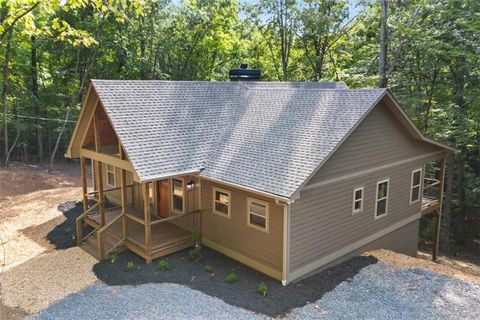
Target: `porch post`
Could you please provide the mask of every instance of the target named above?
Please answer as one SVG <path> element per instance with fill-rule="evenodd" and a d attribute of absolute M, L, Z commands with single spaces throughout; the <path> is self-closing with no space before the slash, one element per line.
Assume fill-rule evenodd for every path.
<path fill-rule="evenodd" d="M 148 183 L 144 183 L 142 184 L 143 188 L 144 215 L 145 225 L 145 247 L 147 255 L 150 256 L 151 246 L 151 224 L 150 213 L 149 196 L 149 192 Z M 151 262 L 151 258 L 147 259 L 147 263 Z"/>
<path fill-rule="evenodd" d="M 441 220 L 442 214 L 443 196 L 445 175 L 445 171 L 446 157 L 444 156 L 440 162 L 440 169 L 439 178 L 440 182 L 437 197 L 439 201 L 436 218 L 435 225 L 434 241 L 432 253 L 432 260 L 435 261 L 437 260 L 438 250 L 440 235 Z"/>
<path fill-rule="evenodd" d="M 98 201 L 101 202 L 100 207 L 99 205 L 100 219 L 100 223 L 102 226 L 105 225 L 105 207 L 103 202 L 104 198 L 103 181 L 102 162 L 98 161 L 96 161 L 97 163 L 96 174 L 98 185 Z"/>
<path fill-rule="evenodd" d="M 81 173 L 82 194 L 83 206 L 84 212 L 88 210 L 88 206 L 87 187 L 86 166 L 86 160 L 84 156 L 80 157 Z"/>
<path fill-rule="evenodd" d="M 97 163 L 96 173 L 98 185 L 98 199 L 101 203 L 99 207 L 101 223 L 102 226 L 105 225 L 105 207 L 103 202 L 104 198 L 103 185 L 103 179 L 102 164 L 100 161 L 96 161 Z M 96 110 L 93 119 L 94 132 L 95 144 L 95 151 L 100 154 L 101 151 L 101 144 L 100 140 L 98 124 Z"/>
<path fill-rule="evenodd" d="M 126 210 L 127 202 L 126 181 L 126 173 L 125 169 L 121 169 L 120 179 L 121 187 L 121 199 L 122 221 L 122 229 L 123 239 L 125 239 L 127 234 L 127 227 Z M 120 157 L 123 161 L 125 159 L 125 155 L 122 148 L 120 144 L 119 145 L 119 149 Z"/>

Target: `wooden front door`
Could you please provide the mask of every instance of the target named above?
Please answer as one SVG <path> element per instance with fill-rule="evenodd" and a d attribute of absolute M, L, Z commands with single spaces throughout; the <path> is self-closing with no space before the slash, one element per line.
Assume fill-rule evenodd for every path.
<path fill-rule="evenodd" d="M 165 180 L 157 181 L 157 187 L 158 193 L 157 191 L 158 203 L 158 210 L 157 215 L 160 217 L 166 218 L 170 216 L 170 200 L 169 179 Z"/>

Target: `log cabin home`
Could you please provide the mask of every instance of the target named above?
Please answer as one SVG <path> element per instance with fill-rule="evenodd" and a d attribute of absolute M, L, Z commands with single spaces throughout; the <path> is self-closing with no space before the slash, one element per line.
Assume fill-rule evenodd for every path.
<path fill-rule="evenodd" d="M 100 260 L 119 248 L 126 248 L 143 257 L 147 262 L 192 246 L 192 232 L 199 234 L 201 243 L 286 284 L 370 249 L 384 248 L 411 255 L 416 255 L 420 218 L 424 213 L 437 215 L 436 235 L 439 230 L 446 156 L 456 150 L 425 137 L 414 125 L 387 89 L 350 89 L 341 83 L 288 83 L 245 81 L 228 82 L 121 80 L 92 80 L 65 157 L 81 159 L 84 213 L 77 218 L 77 244 Z M 87 165 L 91 165 L 93 184 L 87 187 Z"/>

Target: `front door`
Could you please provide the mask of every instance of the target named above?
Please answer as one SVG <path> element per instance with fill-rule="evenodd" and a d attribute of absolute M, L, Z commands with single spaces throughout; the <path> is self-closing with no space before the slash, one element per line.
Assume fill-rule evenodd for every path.
<path fill-rule="evenodd" d="M 164 180 L 157 181 L 157 187 L 158 207 L 157 205 L 158 210 L 157 215 L 160 217 L 166 218 L 170 216 L 170 201 L 169 180 L 168 179 Z"/>

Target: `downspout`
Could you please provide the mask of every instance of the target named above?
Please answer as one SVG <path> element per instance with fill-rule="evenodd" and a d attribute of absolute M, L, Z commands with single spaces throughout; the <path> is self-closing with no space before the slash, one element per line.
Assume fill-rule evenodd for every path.
<path fill-rule="evenodd" d="M 291 205 L 289 202 L 285 202 L 275 199 L 276 204 L 283 207 L 283 255 L 282 278 L 282 285 L 285 286 L 289 283 L 288 275 L 289 263 L 289 246 L 290 224 L 290 209 Z"/>

